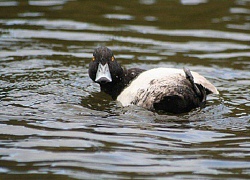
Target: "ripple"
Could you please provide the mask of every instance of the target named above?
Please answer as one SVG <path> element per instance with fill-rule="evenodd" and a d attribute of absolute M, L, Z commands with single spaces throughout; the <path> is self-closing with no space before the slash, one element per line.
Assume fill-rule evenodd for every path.
<path fill-rule="evenodd" d="M 158 1 L 154 0 L 117 2 L 68 0 L 38 1 L 4 1 L 0 2 L 2 7 L 0 23 L 1 27 L 0 45 L 1 49 L 0 74 L 0 171 L 2 179 L 20 179 L 20 173 L 23 178 L 42 179 L 170 179 L 214 179 L 218 178 L 231 179 L 249 178 L 250 165 L 249 160 L 249 122 L 250 116 L 249 75 L 249 9 L 247 0 L 227 1 L 190 0 L 174 1 Z M 88 75 L 88 64 L 92 56 L 93 49 L 102 45 L 111 47 L 118 61 L 126 68 L 138 67 L 148 69 L 159 67 L 189 68 L 207 77 L 220 91 L 220 95 L 210 96 L 204 109 L 197 108 L 188 113 L 177 115 L 149 111 L 139 107 L 123 107 L 101 92 L 98 85 L 92 82 Z"/>
<path fill-rule="evenodd" d="M 196 57 L 202 59 L 227 59 L 231 58 L 244 57 L 250 57 L 250 53 L 248 52 L 237 52 L 233 53 L 214 53 L 208 54 L 210 53 L 199 55 L 201 54 L 197 55 L 199 54 L 195 55 L 196 54 L 189 55 L 189 57 Z"/>
<path fill-rule="evenodd" d="M 132 20 L 135 18 L 133 16 L 124 14 L 105 14 L 104 17 L 109 19 L 113 19 L 126 20 Z"/>
<path fill-rule="evenodd" d="M 29 5 L 34 6 L 49 6 L 62 5 L 68 2 L 68 0 L 46 0 L 40 1 L 34 0 L 36 1 L 32 0 L 29 0 Z"/>
<path fill-rule="evenodd" d="M 78 30 L 85 30 L 104 31 L 118 31 L 122 28 L 109 27 L 105 27 L 96 25 L 92 23 L 82 22 L 73 21 L 67 20 L 57 20 L 39 19 L 34 20 L 26 19 L 12 19 L 8 20 L 0 20 L 0 23 L 9 26 L 17 25 L 36 26 L 41 26 L 45 28 L 46 29 L 55 29 Z"/>
<path fill-rule="evenodd" d="M 12 1 L 8 0 L 9 1 L 2 1 L 0 2 L 0 6 L 5 7 L 12 6 L 16 6 L 20 4 L 16 1 Z"/>
<path fill-rule="evenodd" d="M 181 0 L 181 3 L 184 5 L 197 5 L 203 3 L 207 3 L 207 0 Z"/>
<path fill-rule="evenodd" d="M 27 12 L 25 13 L 21 13 L 17 15 L 20 17 L 39 17 L 44 15 L 44 13 L 36 12 Z"/>
<path fill-rule="evenodd" d="M 87 33 L 69 32 L 57 31 L 39 30 L 9 30 L 9 31 L 11 38 L 28 38 L 26 39 L 35 38 L 56 39 L 62 40 L 75 41 L 108 41 L 112 39 L 111 36 L 102 34 L 91 33 Z"/>
<path fill-rule="evenodd" d="M 250 23 L 245 23 L 241 25 L 237 24 L 229 24 L 228 23 L 227 28 L 234 29 L 245 30 L 249 30 L 250 28 Z"/>
<path fill-rule="evenodd" d="M 250 14 L 250 9 L 244 8 L 237 8 L 233 7 L 235 8 L 230 8 L 230 13 L 237 14 Z"/>
<path fill-rule="evenodd" d="M 189 30 L 162 30 L 152 26 L 138 26 L 132 25 L 134 26 L 128 25 L 129 29 L 133 30 L 134 31 L 141 32 L 149 34 L 155 34 L 173 36 L 186 36 L 203 38 L 207 38 L 224 39 L 242 41 L 250 41 L 250 35 L 245 33 L 230 32 L 211 30 L 206 30 L 208 29 L 201 30 L 197 29 Z"/>

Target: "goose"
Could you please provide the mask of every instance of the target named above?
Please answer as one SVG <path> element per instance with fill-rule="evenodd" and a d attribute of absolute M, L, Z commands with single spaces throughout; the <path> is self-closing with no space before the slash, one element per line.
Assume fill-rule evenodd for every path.
<path fill-rule="evenodd" d="M 108 47 L 103 46 L 95 49 L 88 70 L 89 76 L 94 82 L 99 84 L 102 91 L 111 96 L 113 100 L 117 100 L 123 106 L 136 105 L 152 111 L 163 111 L 176 114 L 188 112 L 195 108 L 205 106 L 207 94 L 219 94 L 217 88 L 207 80 L 207 79 L 196 72 L 191 71 L 187 68 L 180 69 L 160 67 L 148 70 L 137 68 L 126 69 L 121 67 L 114 56 L 113 52 Z"/>

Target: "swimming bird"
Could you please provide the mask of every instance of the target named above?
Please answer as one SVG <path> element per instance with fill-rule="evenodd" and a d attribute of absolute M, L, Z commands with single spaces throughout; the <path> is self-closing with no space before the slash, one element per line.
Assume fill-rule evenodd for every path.
<path fill-rule="evenodd" d="M 92 60 L 89 65 L 89 71 L 88 69 L 89 76 L 93 81 L 99 84 L 102 91 L 109 95 L 115 100 L 119 101 L 124 106 L 136 105 L 153 111 L 159 111 L 159 110 L 171 113 L 181 113 L 188 112 L 193 109 L 199 107 L 204 107 L 206 102 L 206 98 L 208 94 L 217 94 L 219 93 L 215 86 L 208 81 L 207 79 L 196 72 L 191 71 L 186 68 L 181 69 L 171 68 L 156 68 L 148 70 L 137 68 L 126 69 L 121 67 L 114 56 L 113 52 L 108 47 L 98 47 L 94 51 Z"/>

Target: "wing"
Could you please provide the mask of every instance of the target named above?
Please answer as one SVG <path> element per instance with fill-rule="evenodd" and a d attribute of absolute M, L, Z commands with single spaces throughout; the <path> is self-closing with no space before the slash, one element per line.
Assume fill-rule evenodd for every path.
<path fill-rule="evenodd" d="M 137 94 L 131 104 L 135 104 L 135 105 L 143 107 L 150 110 L 162 110 L 168 112 L 174 113 L 178 113 L 187 112 L 196 107 L 201 106 L 201 99 L 194 90 L 192 85 L 191 85 L 190 81 L 180 74 L 176 74 L 171 76 L 151 81 L 150 85 L 147 89 L 139 90 Z"/>
<path fill-rule="evenodd" d="M 156 68 L 143 72 L 128 85 L 121 93 L 116 99 L 124 106 L 128 106 L 134 104 L 140 105 L 149 109 L 153 109 L 153 103 L 144 105 L 143 101 L 152 102 L 154 102 L 152 98 L 155 98 L 155 96 L 160 96 L 165 93 L 165 97 L 168 94 L 173 97 L 181 97 L 181 92 L 183 89 L 187 89 L 187 95 L 189 91 L 186 84 L 181 81 L 187 81 L 185 72 L 181 69 L 169 68 Z M 218 94 L 217 90 L 207 79 L 195 72 L 190 71 L 193 76 L 194 81 L 198 86 L 199 90 L 202 85 L 208 92 L 207 94 L 213 93 Z M 174 90 L 179 88 L 179 91 Z M 189 97 L 188 95 L 183 97 Z M 152 82 L 157 82 L 155 84 Z M 144 100 L 139 99 L 143 98 Z"/>

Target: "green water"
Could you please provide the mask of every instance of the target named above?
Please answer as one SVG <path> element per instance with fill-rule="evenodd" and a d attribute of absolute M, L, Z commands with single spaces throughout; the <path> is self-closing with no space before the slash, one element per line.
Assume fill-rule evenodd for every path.
<path fill-rule="evenodd" d="M 250 179 L 250 132 L 249 127 L 250 98 L 249 94 L 250 82 L 250 0 L 137 0 L 130 1 L 68 0 L 29 0 L 9 1 L 0 1 L 0 174 L 0 179 Z M 188 113 L 179 115 L 159 114 L 135 107 L 122 108 L 109 97 L 99 91 L 98 85 L 93 83 L 88 76 L 88 64 L 92 57 L 93 49 L 102 45 L 108 46 L 114 53 L 116 58 L 125 68 L 138 67 L 148 69 L 156 67 L 170 67 L 181 68 L 186 67 L 207 77 L 219 90 L 221 94 L 208 97 L 207 106 L 203 109 L 196 109 Z"/>

